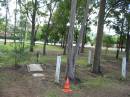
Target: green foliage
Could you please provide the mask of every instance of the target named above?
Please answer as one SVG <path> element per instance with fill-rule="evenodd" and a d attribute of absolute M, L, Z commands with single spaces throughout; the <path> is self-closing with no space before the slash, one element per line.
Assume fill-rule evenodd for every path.
<path fill-rule="evenodd" d="M 117 37 L 112 35 L 104 35 L 103 41 L 103 45 L 107 47 L 111 47 L 115 44 L 117 43 Z"/>
<path fill-rule="evenodd" d="M 57 35 L 55 33 L 59 34 L 61 37 L 61 35 L 65 35 L 65 34 L 67 30 L 67 24 L 69 21 L 69 17 L 70 5 L 70 1 L 66 0 L 62 1 L 60 1 L 58 5 L 57 9 L 53 15 L 52 20 L 52 22 L 53 26 L 52 24 L 53 31 L 51 35 Z"/>
<path fill-rule="evenodd" d="M 4 24 L 5 19 L 4 18 L 0 18 L 0 30 L 1 32 L 5 30 L 4 27 L 5 29 L 5 22 Z"/>

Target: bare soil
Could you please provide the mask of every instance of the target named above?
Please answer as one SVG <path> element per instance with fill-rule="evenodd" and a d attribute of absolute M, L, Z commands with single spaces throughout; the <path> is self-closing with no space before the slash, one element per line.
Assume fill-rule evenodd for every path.
<path fill-rule="evenodd" d="M 64 82 L 64 78 L 65 66 L 62 66 L 61 73 L 61 79 L 60 84 L 55 84 L 54 79 L 55 70 L 55 66 L 51 64 L 43 65 L 43 67 L 46 66 L 44 69 L 43 73 L 42 71 L 41 73 L 45 74 L 45 78 L 36 78 L 32 77 L 32 73 L 27 72 L 27 70 L 26 66 L 20 66 L 22 67 L 16 69 L 13 67 L 9 67 L 1 68 L 0 71 L 0 97 L 130 97 L 130 75 L 128 72 L 128 79 L 126 80 L 121 80 L 120 73 L 120 62 L 112 58 L 109 58 L 109 60 L 106 56 L 107 61 L 104 59 L 102 62 L 103 65 L 102 66 L 103 74 L 101 75 L 96 75 L 92 73 L 90 67 L 86 66 L 77 66 L 77 75 L 80 79 L 81 81 L 82 82 L 77 85 L 73 85 L 73 93 L 70 94 L 66 94 L 62 91 Z"/>

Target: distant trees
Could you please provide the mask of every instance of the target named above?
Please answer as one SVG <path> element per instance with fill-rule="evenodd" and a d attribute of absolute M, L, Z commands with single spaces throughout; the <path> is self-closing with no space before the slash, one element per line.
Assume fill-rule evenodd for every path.
<path fill-rule="evenodd" d="M 5 29 L 5 39 L 4 43 L 6 46 L 6 36 L 8 23 L 8 14 L 9 10 L 8 5 L 8 0 L 6 0 L 5 3 L 6 10 L 6 14 L 5 19 L 6 17 Z"/>
<path fill-rule="evenodd" d="M 129 16 L 128 9 L 128 5 L 130 2 L 129 0 L 123 1 L 125 0 L 117 0 L 115 6 L 113 7 L 112 4 L 109 4 L 109 6 L 111 6 L 113 8 L 110 12 L 108 15 L 110 18 L 114 18 L 116 20 L 114 21 L 109 20 L 109 24 L 110 24 L 109 26 L 114 29 L 116 33 L 120 35 L 120 37 L 117 44 L 118 44 L 117 49 L 116 57 L 118 60 L 119 54 L 119 52 L 122 51 L 123 48 L 126 48 L 126 58 L 128 63 L 129 51 L 130 49 L 128 44 L 129 38 L 129 18 L 128 20 Z"/>
<path fill-rule="evenodd" d="M 106 35 L 106 33 L 103 37 L 103 47 L 104 45 L 107 49 L 106 48 L 106 53 L 109 47 L 113 47 L 115 43 L 116 46 L 117 42 L 117 38 L 119 38 L 112 35 Z"/>
<path fill-rule="evenodd" d="M 47 26 L 45 32 L 43 33 L 45 37 L 44 37 L 43 41 L 44 39 L 43 51 L 43 55 L 47 54 L 46 53 L 46 43 L 47 45 L 49 35 L 50 25 L 53 13 L 57 3 L 57 0 L 50 0 L 50 1 L 46 3 L 47 9 L 49 12 L 48 16 L 49 14 L 49 18 L 47 22 Z M 53 4 L 54 4 L 54 5 L 53 6 Z"/>
<path fill-rule="evenodd" d="M 5 16 L 5 21 L 4 34 L 4 43 L 6 46 L 6 40 L 7 36 L 5 35 L 7 35 L 8 25 L 8 19 L 9 9 L 8 5 L 9 1 L 7 0 L 3 0 L 2 2 L 1 0 L 1 4 L 4 8 L 5 6 L 5 13 L 6 11 Z"/>
<path fill-rule="evenodd" d="M 52 20 L 52 25 L 53 29 L 52 33 L 56 33 L 56 35 L 58 35 L 60 37 L 59 40 L 61 44 L 61 45 L 64 49 L 63 54 L 66 54 L 66 48 L 67 38 L 69 26 L 68 24 L 69 20 L 69 16 L 70 6 L 70 1 L 66 0 L 62 1 L 59 1 L 59 3 L 56 10 L 53 15 Z"/>

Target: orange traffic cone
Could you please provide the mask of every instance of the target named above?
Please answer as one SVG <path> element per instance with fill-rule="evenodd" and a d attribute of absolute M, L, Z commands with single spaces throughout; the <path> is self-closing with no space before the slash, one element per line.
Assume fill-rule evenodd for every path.
<path fill-rule="evenodd" d="M 64 85 L 64 90 L 63 88 L 64 93 L 71 93 L 72 91 L 70 88 L 70 82 L 68 76 L 67 79 Z"/>

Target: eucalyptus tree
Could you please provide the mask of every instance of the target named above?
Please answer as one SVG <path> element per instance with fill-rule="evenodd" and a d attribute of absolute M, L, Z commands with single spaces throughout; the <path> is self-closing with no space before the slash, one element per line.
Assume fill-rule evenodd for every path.
<path fill-rule="evenodd" d="M 22 3 L 21 3 L 25 13 L 27 14 L 28 19 L 31 23 L 32 26 L 31 27 L 30 44 L 30 51 L 33 52 L 33 48 L 35 44 L 36 34 L 37 31 L 39 26 L 38 25 L 40 24 L 37 24 L 38 17 L 39 19 L 40 17 L 45 15 L 45 14 L 44 10 L 40 10 L 45 7 L 43 6 L 46 4 L 43 4 L 47 1 L 46 0 L 40 1 L 42 0 L 31 0 L 33 1 L 27 0 L 27 2 L 23 2 L 22 0 Z"/>
<path fill-rule="evenodd" d="M 1 5 L 4 6 L 6 11 L 5 16 L 5 25 L 4 29 L 5 27 L 4 39 L 4 43 L 6 46 L 6 40 L 7 36 L 6 36 L 8 28 L 8 20 L 9 8 L 9 1 L 7 0 L 3 0 L 2 2 L 1 0 Z"/>
<path fill-rule="evenodd" d="M 118 58 L 120 50 L 121 47 L 121 52 L 123 47 L 124 47 L 124 42 L 126 45 L 126 58 L 128 63 L 129 51 L 129 44 L 128 46 L 129 40 L 129 15 L 128 6 L 130 2 L 129 0 L 117 0 L 115 5 L 111 11 L 108 15 L 110 17 L 114 18 L 114 21 L 110 20 L 108 20 L 108 23 L 110 26 L 111 27 L 116 31 L 116 33 L 120 35 L 120 38 L 118 42 L 118 46 L 117 51 L 116 58 Z M 109 6 L 112 6 L 112 4 L 109 4 Z"/>
<path fill-rule="evenodd" d="M 16 38 L 17 24 L 17 18 L 18 4 L 18 0 L 15 0 L 15 6 L 16 6 L 14 10 L 14 30 L 13 28 L 14 32 L 13 35 L 14 33 L 14 38 L 13 36 L 14 40 L 14 48 L 15 52 L 14 50 L 15 54 L 14 55 L 15 59 L 14 62 L 15 60 L 14 65 L 15 63 L 15 67 L 17 67 L 18 60 L 17 59 L 17 49 L 16 42 Z"/>
<path fill-rule="evenodd" d="M 73 39 L 74 27 L 76 14 L 76 10 L 77 0 L 71 0 L 71 5 L 70 20 L 70 24 L 68 36 L 67 45 L 68 54 L 67 61 L 67 72 L 66 70 L 67 75 L 66 73 L 67 77 L 69 77 L 70 79 L 74 79 L 75 77 L 75 65 L 73 63 Z"/>
<path fill-rule="evenodd" d="M 8 15 L 9 9 L 8 4 L 8 0 L 6 0 L 6 5 L 5 3 L 6 9 L 6 18 L 5 31 L 5 39 L 4 43 L 6 46 L 6 36 L 8 23 Z"/>
<path fill-rule="evenodd" d="M 57 2 L 60 0 L 47 0 L 46 3 L 46 7 L 48 11 L 48 14 L 49 18 L 47 22 L 47 26 L 46 30 L 44 34 L 45 34 L 45 38 L 42 40 L 44 40 L 43 51 L 43 55 L 47 54 L 46 53 L 46 46 L 48 41 L 49 31 L 48 30 L 50 29 L 50 25 L 51 23 L 52 17 L 54 10 L 57 5 Z"/>
<path fill-rule="evenodd" d="M 33 47 L 35 43 L 34 44 L 35 40 L 34 42 L 35 36 L 34 37 L 35 33 L 35 25 L 36 19 L 37 5 L 38 4 L 37 0 L 33 0 L 35 1 L 32 1 L 33 8 L 32 13 L 32 20 L 31 21 L 32 25 L 31 38 L 30 47 L 30 51 L 33 52 Z"/>
<path fill-rule="evenodd" d="M 74 27 L 76 12 L 76 5 L 77 1 L 72 0 L 71 5 L 70 21 L 70 26 L 68 36 L 68 42 L 67 46 L 68 50 L 67 65 L 67 75 L 70 79 L 74 80 L 76 76 L 75 75 L 75 65 L 76 57 L 77 57 L 80 46 L 80 45 L 82 42 L 83 35 L 86 24 L 86 23 L 88 16 L 89 7 L 90 1 L 88 0 L 86 1 L 86 5 L 84 9 L 84 13 L 81 25 L 81 27 L 78 39 L 75 47 L 73 47 L 73 37 Z"/>
<path fill-rule="evenodd" d="M 130 13 L 128 13 L 127 18 L 127 22 L 128 20 L 127 24 L 127 28 L 126 41 L 126 59 L 127 65 L 129 63 L 129 59 L 130 49 L 130 44 L 129 46 L 130 40 Z"/>
<path fill-rule="evenodd" d="M 58 6 L 57 4 L 57 8 L 52 17 L 52 23 L 53 29 L 53 33 L 58 33 L 60 36 L 60 40 L 59 40 L 61 43 L 61 45 L 64 49 L 63 54 L 66 54 L 66 46 L 67 38 L 68 32 L 67 34 L 68 30 L 68 26 L 69 18 L 70 5 L 70 1 L 66 0 L 62 1 L 59 1 Z"/>
<path fill-rule="evenodd" d="M 85 11 L 84 11 L 86 4 L 86 2 L 90 2 L 88 6 L 90 7 L 85 9 L 87 10 L 86 11 L 88 10 L 88 16 L 86 18 L 84 29 L 83 33 L 83 37 L 81 41 L 82 41 L 79 52 L 83 53 L 84 51 L 85 42 L 86 44 L 89 37 L 88 36 L 88 35 L 90 31 L 91 30 L 89 26 L 90 26 L 91 22 L 91 20 L 89 16 L 91 16 L 92 13 L 93 15 L 92 11 L 93 13 L 93 8 L 89 6 L 92 6 L 92 4 L 93 6 L 92 1 L 87 0 L 89 1 L 83 0 L 78 0 L 77 11 L 77 15 L 76 20 L 78 21 L 77 24 L 78 25 L 82 25 L 84 17 L 84 13 Z M 80 34 L 79 34 L 81 31 L 80 30 L 77 32 L 79 32 L 77 35 L 79 38 Z M 78 41 L 78 37 L 77 40 L 75 41 Z"/>
<path fill-rule="evenodd" d="M 0 18 L 0 30 L 2 33 L 5 29 L 4 30 L 5 25 L 4 22 L 4 18 Z"/>
<path fill-rule="evenodd" d="M 100 58 L 101 60 L 100 56 L 101 58 L 101 53 L 102 41 L 103 35 L 104 21 L 105 14 L 106 0 L 100 0 L 100 8 L 99 13 L 98 17 L 99 15 L 98 21 L 97 34 L 96 39 L 96 43 L 94 56 L 93 69 L 93 73 L 100 73 L 101 72 L 100 67 Z"/>

